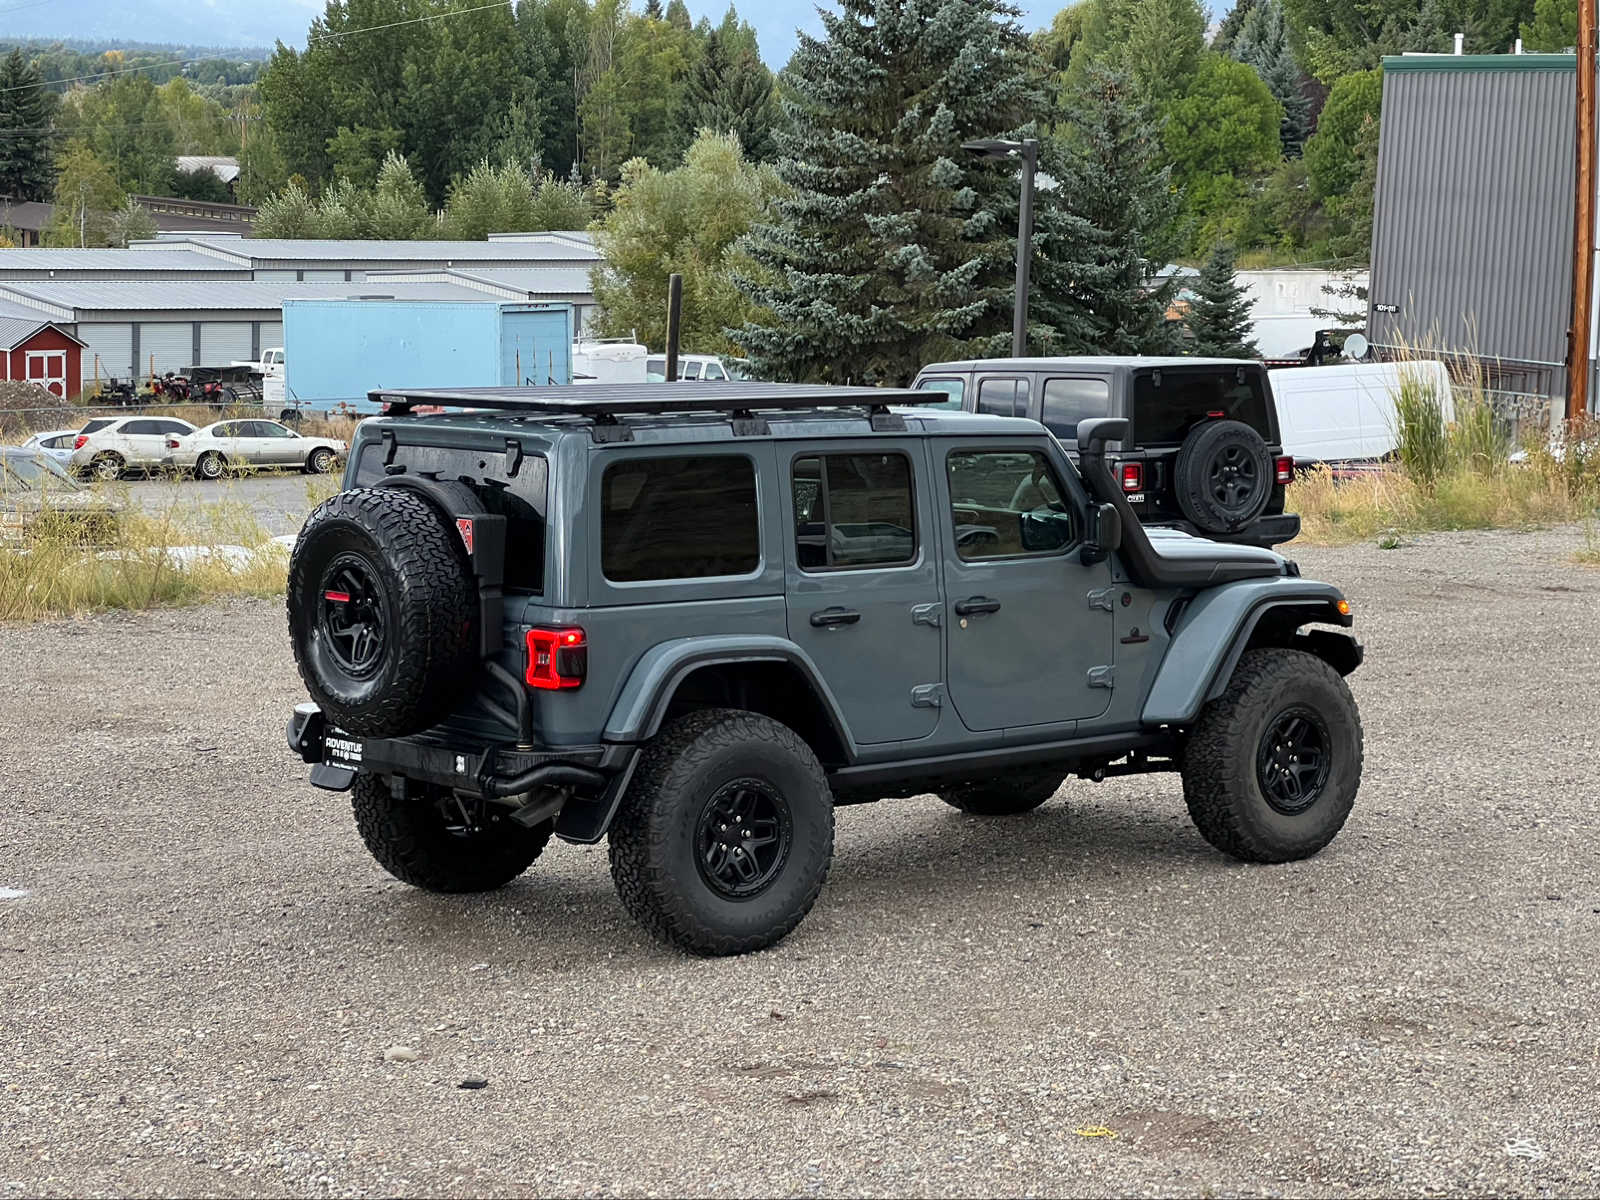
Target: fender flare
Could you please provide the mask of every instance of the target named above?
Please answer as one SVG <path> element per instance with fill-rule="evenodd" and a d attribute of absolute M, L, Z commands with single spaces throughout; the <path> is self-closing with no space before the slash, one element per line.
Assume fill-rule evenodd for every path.
<path fill-rule="evenodd" d="M 1344 594 L 1332 585 L 1288 576 L 1234 584 L 1196 597 L 1180 621 L 1147 696 L 1141 716 L 1144 725 L 1181 725 L 1191 723 L 1205 703 L 1220 694 L 1250 639 L 1265 615 L 1273 609 L 1296 608 L 1308 610 L 1307 622 L 1316 620 L 1348 627 L 1352 621 L 1336 608 Z"/>
<path fill-rule="evenodd" d="M 641 656 L 628 677 L 612 709 L 602 739 L 607 742 L 635 743 L 645 741 L 658 731 L 678 686 L 694 671 L 707 666 L 764 662 L 783 663 L 797 668 L 806 679 L 852 763 L 858 755 L 838 703 L 813 661 L 798 645 L 782 637 L 758 635 L 679 638 L 657 644 Z"/>

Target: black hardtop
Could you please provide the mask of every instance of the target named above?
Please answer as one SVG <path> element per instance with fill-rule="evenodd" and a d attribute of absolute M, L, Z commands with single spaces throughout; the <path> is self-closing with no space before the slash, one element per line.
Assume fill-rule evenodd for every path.
<path fill-rule="evenodd" d="M 1216 368 L 1265 370 L 1264 364 L 1256 360 L 1214 357 L 1162 356 L 1104 356 L 1083 355 L 1075 356 L 979 359 L 960 360 L 926 364 L 918 375 L 947 372 L 992 371 L 1040 371 L 1073 370 L 1107 374 L 1131 374 L 1134 370 Z"/>

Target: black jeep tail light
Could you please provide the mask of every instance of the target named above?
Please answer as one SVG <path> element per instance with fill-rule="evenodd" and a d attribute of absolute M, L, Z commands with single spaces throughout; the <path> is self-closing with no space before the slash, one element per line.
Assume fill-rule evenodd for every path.
<path fill-rule="evenodd" d="M 581 628 L 531 628 L 526 635 L 527 657 L 526 682 L 534 688 L 548 690 L 570 689 L 581 686 L 587 673 L 587 645 L 585 633 Z"/>
<path fill-rule="evenodd" d="M 1275 459 L 1275 483 L 1280 484 L 1287 484 L 1294 481 L 1294 459 L 1289 456 L 1282 456 Z"/>
<path fill-rule="evenodd" d="M 1123 462 L 1121 466 L 1120 474 L 1122 490 L 1126 493 L 1136 493 L 1143 490 L 1144 482 L 1143 464 L 1139 462 Z"/>

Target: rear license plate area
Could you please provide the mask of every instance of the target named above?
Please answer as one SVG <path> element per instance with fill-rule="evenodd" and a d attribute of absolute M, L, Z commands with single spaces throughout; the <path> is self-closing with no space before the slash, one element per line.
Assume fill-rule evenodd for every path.
<path fill-rule="evenodd" d="M 363 744 L 361 740 L 350 735 L 341 730 L 330 729 L 324 737 L 323 752 L 323 760 L 326 765 L 359 771 L 363 762 Z"/>

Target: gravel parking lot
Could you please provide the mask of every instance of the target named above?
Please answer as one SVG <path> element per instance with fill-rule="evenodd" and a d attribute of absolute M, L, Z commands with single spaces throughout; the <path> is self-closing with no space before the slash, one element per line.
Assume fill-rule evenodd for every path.
<path fill-rule="evenodd" d="M 277 602 L 249 602 L 0 630 L 9 686 L 0 717 L 9 791 L 1 853 L 0 906 L 0 1196 L 7 1194 L 1203 1194 L 1384 1195 L 1430 1192 L 1594 1195 L 1600 1188 L 1600 1034 L 1592 1016 L 1600 969 L 1594 714 L 1600 710 L 1600 573 L 1570 565 L 1576 533 L 1441 535 L 1396 551 L 1296 549 L 1306 572 L 1345 584 L 1369 658 L 1352 681 L 1367 723 L 1367 778 L 1349 826 L 1321 857 L 1293 866 L 1247 869 L 1213 853 L 1190 827 L 1175 776 L 1068 785 L 1054 803 L 1021 819 L 971 819 L 928 797 L 842 811 L 835 869 L 815 912 L 781 947 L 736 961 L 692 961 L 650 944 L 614 898 L 602 848 L 557 847 L 522 880 L 486 898 L 434 898 L 391 881 L 361 848 L 344 799 L 312 790 L 282 746 L 283 717 L 300 695 Z M 417 1062 L 384 1061 L 396 1044 L 419 1051 Z"/>

